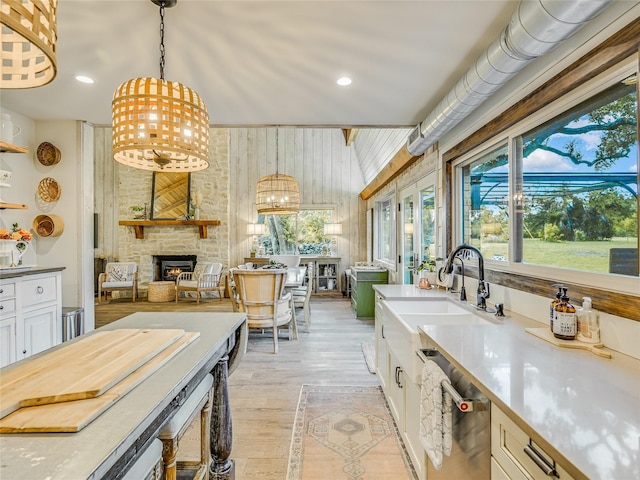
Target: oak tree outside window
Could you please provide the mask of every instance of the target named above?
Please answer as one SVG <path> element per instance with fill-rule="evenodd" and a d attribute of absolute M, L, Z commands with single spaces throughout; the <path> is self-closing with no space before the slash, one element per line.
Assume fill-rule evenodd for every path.
<path fill-rule="evenodd" d="M 480 248 L 485 258 L 536 265 L 561 267 L 582 271 L 638 276 L 638 103 L 637 73 L 607 85 L 597 93 L 521 135 L 510 137 L 506 143 L 473 157 L 458 166 L 461 200 L 461 217 L 460 226 L 463 240 Z M 509 144 L 513 153 L 509 156 Z"/>

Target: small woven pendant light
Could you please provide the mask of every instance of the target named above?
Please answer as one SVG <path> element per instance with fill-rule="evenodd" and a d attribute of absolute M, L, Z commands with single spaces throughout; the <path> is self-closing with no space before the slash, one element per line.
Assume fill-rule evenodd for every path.
<path fill-rule="evenodd" d="M 57 71 L 56 46 L 57 37 L 56 20 L 57 0 L 1 0 L 0 5 L 0 40 L 2 47 L 0 51 L 0 61 L 2 70 L 0 80 L 0 88 L 7 89 L 15 89 L 39 87 L 51 82 L 55 78 Z"/>
<path fill-rule="evenodd" d="M 265 176 L 260 179 L 257 184 L 256 195 L 256 205 L 258 214 L 285 215 L 293 215 L 298 213 L 300 209 L 300 194 L 298 184 L 294 177 L 278 173 L 278 166 L 279 162 L 278 153 L 278 130 L 276 127 L 276 174 Z"/>
<path fill-rule="evenodd" d="M 155 4 L 160 6 L 161 23 L 160 28 L 161 38 L 160 79 L 152 78 L 136 78 L 123 83 L 116 89 L 112 104 L 112 130 L 114 159 L 123 164 L 143 170 L 171 172 L 191 172 L 206 169 L 209 165 L 209 118 L 205 104 L 196 92 L 180 83 L 164 80 L 164 8 L 174 6 L 178 0 L 150 0 Z"/>

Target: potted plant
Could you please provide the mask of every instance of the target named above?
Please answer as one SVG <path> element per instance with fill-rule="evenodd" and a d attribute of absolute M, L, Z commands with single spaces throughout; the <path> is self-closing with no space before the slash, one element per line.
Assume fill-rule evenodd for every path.
<path fill-rule="evenodd" d="M 427 251 L 425 258 L 418 266 L 414 268 L 415 275 L 419 285 L 420 283 L 420 279 L 426 279 L 427 286 L 423 288 L 429 288 L 436 285 L 436 261 L 441 259 L 433 259 L 429 256 Z M 426 282 L 422 282 L 423 284 Z"/>
<path fill-rule="evenodd" d="M 145 219 L 146 215 L 145 211 L 145 207 L 138 205 L 134 205 L 130 207 L 130 209 L 133 213 L 134 219 Z"/>
<path fill-rule="evenodd" d="M 254 247 L 253 246 L 250 250 L 250 256 L 251 258 L 255 258 L 256 257 L 257 249 Z"/>

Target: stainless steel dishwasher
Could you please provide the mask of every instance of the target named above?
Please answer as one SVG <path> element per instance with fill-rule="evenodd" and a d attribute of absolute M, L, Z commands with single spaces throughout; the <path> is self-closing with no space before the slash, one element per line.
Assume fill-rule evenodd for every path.
<path fill-rule="evenodd" d="M 490 401 L 462 372 L 435 349 L 423 349 L 416 352 L 422 360 L 429 359 L 435 362 L 445 373 L 451 383 L 451 387 L 443 383 L 443 387 L 452 395 L 452 432 L 453 442 L 451 456 L 444 456 L 441 469 L 436 470 L 428 458 L 427 463 L 427 480 L 489 480 L 491 464 L 491 446 Z"/>

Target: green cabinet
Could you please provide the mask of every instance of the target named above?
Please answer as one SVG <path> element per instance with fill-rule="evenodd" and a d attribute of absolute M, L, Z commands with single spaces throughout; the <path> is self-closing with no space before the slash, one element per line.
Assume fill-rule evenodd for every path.
<path fill-rule="evenodd" d="M 374 284 L 388 284 L 388 271 L 384 269 L 359 268 L 351 267 L 351 304 L 356 314 L 356 317 L 374 317 L 375 307 L 375 293 L 373 289 Z"/>

